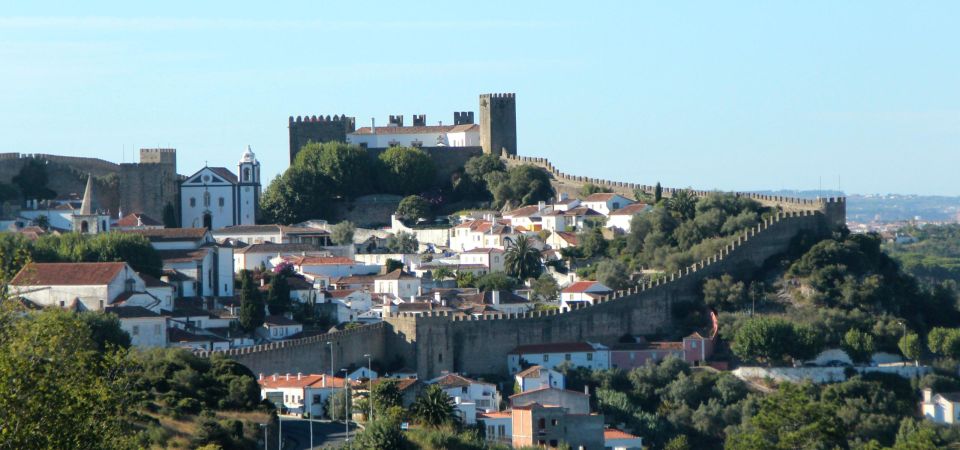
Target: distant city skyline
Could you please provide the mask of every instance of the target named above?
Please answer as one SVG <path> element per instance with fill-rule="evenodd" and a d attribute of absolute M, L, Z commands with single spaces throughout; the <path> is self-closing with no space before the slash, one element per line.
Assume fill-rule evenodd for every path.
<path fill-rule="evenodd" d="M 614 3 L 517 2 L 451 3 L 201 3 L 174 1 L 153 6 L 120 2 L 6 4 L 0 19 L 0 152 L 51 153 L 133 162 L 140 147 L 172 147 L 178 149 L 178 172 L 189 175 L 207 164 L 234 169 L 248 144 L 262 163 L 264 185 L 287 167 L 288 116 L 345 114 L 356 117 L 357 126 L 385 123 L 390 114 L 426 114 L 428 123 L 452 123 L 454 111 L 477 111 L 477 96 L 489 92 L 516 92 L 520 155 L 548 157 L 562 171 L 593 177 L 675 187 L 732 190 L 841 190 L 848 193 L 960 195 L 955 173 L 960 163 L 960 32 L 954 23 L 960 12 L 958 3 L 814 2 L 792 4 Z"/>

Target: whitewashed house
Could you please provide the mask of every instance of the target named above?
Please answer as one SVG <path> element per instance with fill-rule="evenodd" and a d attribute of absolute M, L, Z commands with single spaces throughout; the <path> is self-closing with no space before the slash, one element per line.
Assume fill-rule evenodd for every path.
<path fill-rule="evenodd" d="M 465 424 L 472 425 L 476 423 L 476 415 L 478 411 L 487 412 L 499 411 L 500 395 L 495 385 L 471 379 L 455 374 L 447 374 L 428 381 L 427 384 L 437 384 L 454 400 L 455 406 Z"/>
<path fill-rule="evenodd" d="M 598 212 L 606 217 L 613 211 L 620 209 L 630 204 L 634 203 L 634 201 L 621 195 L 613 193 L 595 193 L 590 195 L 581 201 L 581 205 Z"/>
<path fill-rule="evenodd" d="M 559 389 L 565 389 L 565 378 L 562 373 L 553 369 L 543 367 L 539 365 L 535 365 L 517 373 L 515 376 L 516 383 L 522 392 L 548 387 Z"/>
<path fill-rule="evenodd" d="M 468 251 L 477 248 L 492 248 L 505 249 L 508 242 L 515 242 L 521 234 L 506 220 L 495 220 L 491 217 L 483 220 L 473 220 L 459 224 L 453 230 L 450 239 L 450 249 L 459 252 Z"/>
<path fill-rule="evenodd" d="M 262 327 L 262 334 L 265 338 L 273 341 L 287 339 L 300 333 L 303 331 L 303 325 L 292 319 L 283 316 L 273 315 L 269 315 L 264 320 Z"/>
<path fill-rule="evenodd" d="M 520 372 L 525 365 L 538 365 L 544 368 L 552 369 L 564 363 L 570 364 L 576 367 L 583 367 L 593 370 L 604 370 L 610 368 L 610 351 L 608 347 L 598 343 L 580 342 L 571 342 L 567 343 L 535 344 L 518 346 L 508 354 L 508 370 L 512 373 Z"/>
<path fill-rule="evenodd" d="M 567 311 L 587 305 L 593 305 L 597 299 L 605 295 L 611 294 L 613 290 L 599 282 L 587 280 L 575 282 L 565 287 L 561 291 L 561 309 Z"/>
<path fill-rule="evenodd" d="M 626 233 L 630 232 L 630 225 L 634 216 L 650 211 L 653 206 L 643 203 L 633 203 L 609 213 L 605 227 L 609 228 L 617 232 Z"/>
<path fill-rule="evenodd" d="M 374 293 L 379 294 L 387 294 L 404 299 L 419 295 L 421 290 L 421 280 L 415 276 L 405 273 L 401 269 L 397 269 L 389 273 L 376 277 L 374 284 Z"/>
<path fill-rule="evenodd" d="M 116 315 L 119 319 L 121 328 L 130 336 L 132 346 L 141 348 L 162 347 L 167 347 L 167 318 L 148 309 L 138 306 L 126 306 L 122 307 L 106 307 L 105 312 Z"/>
<path fill-rule="evenodd" d="M 312 417 L 320 417 L 324 415 L 325 404 L 328 397 L 335 392 L 344 390 L 344 378 L 334 377 L 324 374 L 315 374 L 307 375 L 300 373 L 294 375 L 290 374 L 265 376 L 261 373 L 258 378 L 262 398 L 270 400 L 277 406 L 283 405 L 290 413 L 301 414 L 308 414 Z"/>
<path fill-rule="evenodd" d="M 948 392 L 934 393 L 932 389 L 927 388 L 922 390 L 921 412 L 924 418 L 933 422 L 940 424 L 951 424 L 960 423 L 960 392 Z"/>
<path fill-rule="evenodd" d="M 138 234 L 147 238 L 158 252 L 163 262 L 163 275 L 160 279 L 174 286 L 177 298 L 190 297 L 232 297 L 234 293 L 234 265 L 233 248 L 228 246 L 218 246 L 211 233 L 206 228 L 168 228 L 166 229 L 151 229 L 126 231 L 126 233 Z"/>
<path fill-rule="evenodd" d="M 260 164 L 248 145 L 238 164 L 240 177 L 223 167 L 204 167 L 181 182 L 180 189 L 181 221 L 184 227 L 216 229 L 237 225 L 253 225 L 258 211 L 261 191 L 260 178 Z"/>
<path fill-rule="evenodd" d="M 283 256 L 270 259 L 274 266 L 283 262 L 290 263 L 298 273 L 315 277 L 318 276 L 331 278 L 361 275 L 375 274 L 380 271 L 380 267 L 373 265 L 367 265 L 348 257 L 326 256 Z"/>
<path fill-rule="evenodd" d="M 123 262 L 108 262 L 104 263 L 27 263 L 10 283 L 13 293 L 40 306 L 78 310 L 101 311 L 108 306 L 121 302 L 136 294 L 146 295 L 144 282 L 130 266 Z"/>

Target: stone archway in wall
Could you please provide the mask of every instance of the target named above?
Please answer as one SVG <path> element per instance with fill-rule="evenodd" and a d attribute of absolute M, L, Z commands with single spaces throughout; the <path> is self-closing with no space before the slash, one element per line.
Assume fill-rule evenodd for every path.
<path fill-rule="evenodd" d="M 89 225 L 87 221 L 83 219 L 80 224 L 80 232 L 83 233 L 88 233 L 89 231 Z"/>
<path fill-rule="evenodd" d="M 212 214 L 208 211 L 203 214 L 202 220 L 203 228 L 205 228 L 209 230 L 212 230 Z"/>

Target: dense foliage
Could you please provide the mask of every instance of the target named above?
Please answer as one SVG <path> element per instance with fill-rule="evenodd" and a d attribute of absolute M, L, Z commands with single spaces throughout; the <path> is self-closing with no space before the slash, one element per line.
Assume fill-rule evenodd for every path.
<path fill-rule="evenodd" d="M 905 271 L 927 282 L 935 284 L 949 280 L 960 283 L 960 224 L 948 224 L 946 225 L 927 225 L 921 228 L 917 227 L 908 227 L 899 232 L 904 239 L 900 243 L 892 242 L 885 245 L 885 250 L 900 263 Z"/>
<path fill-rule="evenodd" d="M 136 234 L 114 232 L 91 235 L 75 233 L 69 233 L 57 235 L 44 235 L 35 241 L 30 241 L 17 234 L 0 234 L 0 268 L 8 278 L 17 272 L 28 259 L 37 262 L 114 262 L 125 261 L 136 271 L 159 277 L 162 270 L 162 260 L 147 238 Z"/>

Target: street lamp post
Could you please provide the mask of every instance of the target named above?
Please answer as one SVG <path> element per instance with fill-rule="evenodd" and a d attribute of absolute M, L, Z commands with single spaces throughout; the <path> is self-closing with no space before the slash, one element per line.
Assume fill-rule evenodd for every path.
<path fill-rule="evenodd" d="M 372 423 L 374 419 L 374 409 L 372 385 L 373 378 L 372 377 L 372 358 L 370 354 L 363 355 L 368 359 L 368 399 L 370 410 L 370 415 L 368 423 Z"/>
<path fill-rule="evenodd" d="M 347 369 L 342 369 L 343 374 L 344 392 L 345 393 L 344 397 L 345 425 L 345 432 L 346 436 L 345 441 L 349 447 L 349 439 L 350 435 L 349 428 L 350 413 L 349 408 L 350 402 L 348 384 L 348 373 Z"/>
<path fill-rule="evenodd" d="M 260 428 L 262 428 L 264 433 L 264 450 L 268 450 L 268 424 L 259 424 Z"/>
<path fill-rule="evenodd" d="M 334 355 L 333 346 L 332 342 L 328 341 L 327 340 L 326 344 L 330 349 L 330 371 L 331 377 L 335 376 L 334 361 Z"/>

